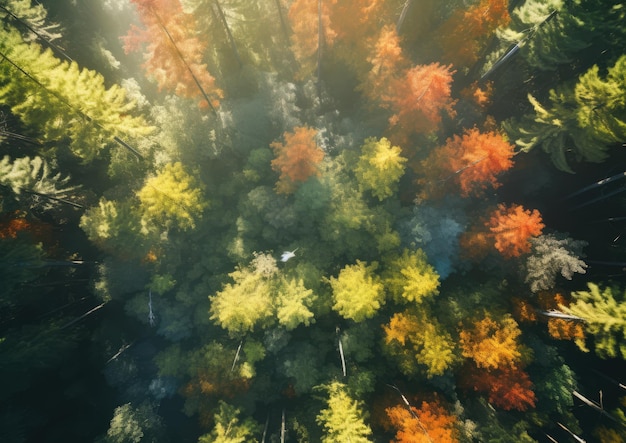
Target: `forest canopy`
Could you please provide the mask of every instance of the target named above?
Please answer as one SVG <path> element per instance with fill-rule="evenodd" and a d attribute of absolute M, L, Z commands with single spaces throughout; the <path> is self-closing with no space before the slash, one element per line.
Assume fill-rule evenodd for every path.
<path fill-rule="evenodd" d="M 615 0 L 480 0 L 439 2 L 432 0 L 0 0 L 0 381 L 2 442 L 264 442 L 486 442 L 625 441 L 626 298 L 623 196 L 626 131 L 626 4 Z"/>

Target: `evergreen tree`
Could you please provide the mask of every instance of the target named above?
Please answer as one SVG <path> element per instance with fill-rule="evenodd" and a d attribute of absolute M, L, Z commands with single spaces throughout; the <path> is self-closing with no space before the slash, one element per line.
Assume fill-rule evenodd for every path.
<path fill-rule="evenodd" d="M 626 303 L 624 296 L 618 288 L 607 287 L 602 289 L 597 284 L 587 283 L 588 291 L 577 291 L 572 293 L 573 301 L 569 306 L 560 306 L 563 312 L 582 318 L 585 322 L 585 330 L 594 337 L 594 348 L 597 355 L 603 358 L 614 358 L 619 356 L 626 360 Z M 587 350 L 580 344 L 581 350 Z"/>
<path fill-rule="evenodd" d="M 328 399 L 326 400 L 327 408 L 322 410 L 317 417 L 317 421 L 324 429 L 324 434 L 321 440 L 324 443 L 328 443 L 348 441 L 355 443 L 365 443 L 373 441 L 368 437 L 373 433 L 370 427 L 365 423 L 366 415 L 363 411 L 361 403 L 351 398 L 347 390 L 345 385 L 339 382 L 333 382 L 324 387 L 328 394 Z"/>

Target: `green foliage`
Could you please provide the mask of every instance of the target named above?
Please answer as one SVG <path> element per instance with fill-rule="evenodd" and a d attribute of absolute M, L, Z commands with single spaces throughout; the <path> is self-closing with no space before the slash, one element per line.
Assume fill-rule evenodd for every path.
<path fill-rule="evenodd" d="M 602 162 L 607 158 L 607 145 L 623 140 L 626 135 L 626 75 L 626 56 L 622 56 L 609 70 L 605 79 L 600 78 L 598 66 L 594 66 L 581 76 L 575 85 L 564 85 L 549 91 L 549 105 L 545 106 L 529 93 L 528 98 L 534 109 L 534 114 L 525 115 L 519 122 L 513 119 L 503 123 L 504 127 L 511 137 L 522 150 L 527 152 L 538 146 L 550 155 L 556 167 L 564 171 L 572 172 L 567 152 L 572 151 L 575 161 Z"/>
<path fill-rule="evenodd" d="M 389 140 L 382 138 L 378 141 L 374 138 L 367 138 L 361 148 L 362 152 L 354 171 L 361 190 L 368 190 L 381 201 L 386 198 L 392 196 L 397 190 L 397 183 L 404 173 L 404 165 L 408 159 L 401 156 L 401 148 L 396 146 L 392 146 Z"/>
<path fill-rule="evenodd" d="M 428 263 L 426 255 L 421 249 L 415 251 L 411 251 L 404 249 L 401 256 L 394 258 L 391 262 L 383 280 L 386 288 L 394 297 L 397 302 L 406 303 L 420 303 L 424 300 L 439 293 L 438 289 L 440 284 L 438 275 L 432 266 Z"/>
<path fill-rule="evenodd" d="M 276 313 L 279 324 L 290 330 L 301 324 L 307 326 L 314 321 L 313 314 L 309 309 L 316 298 L 313 294 L 312 290 L 305 288 L 304 284 L 302 279 L 292 279 L 288 280 L 284 278 L 279 282 L 276 297 L 277 313 Z"/>
<path fill-rule="evenodd" d="M 168 164 L 155 176 L 147 179 L 142 189 L 136 193 L 142 205 L 144 219 L 148 222 L 155 222 L 168 227 L 177 227 L 183 230 L 194 228 L 208 204 L 202 192 L 200 184 L 197 179 L 186 171 L 181 163 Z"/>
<path fill-rule="evenodd" d="M 25 200 L 29 208 L 37 207 L 44 210 L 60 205 L 60 201 L 54 199 L 66 199 L 76 187 L 66 186 L 70 177 L 62 177 L 60 173 L 52 175 L 51 169 L 47 162 L 39 156 L 18 158 L 12 161 L 7 154 L 0 161 L 0 185 L 11 188 L 17 200 Z"/>
<path fill-rule="evenodd" d="M 271 283 L 267 277 L 253 270 L 242 268 L 228 274 L 234 282 L 226 284 L 216 295 L 209 297 L 211 303 L 210 318 L 234 336 L 239 336 L 251 331 L 258 325 L 270 319 L 273 313 L 273 295 Z"/>
<path fill-rule="evenodd" d="M 211 433 L 201 436 L 198 441 L 200 443 L 237 443 L 258 442 L 254 435 L 258 433 L 260 426 L 251 418 L 246 418 L 242 420 L 240 417 L 241 411 L 235 407 L 230 405 L 225 402 L 220 400 L 218 406 L 218 410 L 215 414 L 214 418 L 215 424 Z"/>
<path fill-rule="evenodd" d="M 375 315 L 378 310 L 384 302 L 384 293 L 383 286 L 379 278 L 374 273 L 379 264 L 374 262 L 368 266 L 365 262 L 357 260 L 356 264 L 345 266 L 339 273 L 338 277 L 332 277 L 328 280 L 332 288 L 334 305 L 333 309 L 345 318 L 360 322 Z"/>
<path fill-rule="evenodd" d="M 25 43 L 17 32 L 3 27 L 0 31 L 0 51 L 24 72 L 28 74 L 30 78 L 8 62 L 0 65 L 0 75 L 7 80 L 0 88 L 0 101 L 10 107 L 13 114 L 19 117 L 23 124 L 37 131 L 45 141 L 53 142 L 69 138 L 69 148 L 86 161 L 92 161 L 104 147 L 115 145 L 115 136 L 124 139 L 145 136 L 153 131 L 142 117 L 134 117 L 135 103 L 127 101 L 124 89 L 116 85 L 106 89 L 103 77 L 95 71 L 80 69 L 76 63 L 61 62 L 48 50 L 42 51 L 38 45 Z"/>
<path fill-rule="evenodd" d="M 570 305 L 560 307 L 563 312 L 580 317 L 585 320 L 585 330 L 594 337 L 595 351 L 597 355 L 603 358 L 614 358 L 619 356 L 626 360 L 626 300 L 623 292 L 616 287 L 608 287 L 601 289 L 597 284 L 587 283 L 588 290 L 572 292 L 573 299 Z"/>
<path fill-rule="evenodd" d="M 324 387 L 328 394 L 326 402 L 327 408 L 322 410 L 317 417 L 317 421 L 324 429 L 324 434 L 322 438 L 322 443 L 344 442 L 361 443 L 372 442 L 369 437 L 372 433 L 371 429 L 365 422 L 367 416 L 363 410 L 362 403 L 351 398 L 345 385 L 339 382 L 333 382 Z"/>
<path fill-rule="evenodd" d="M 154 234 L 146 224 L 136 206 L 132 201 L 112 201 L 102 198 L 97 206 L 89 209 L 81 216 L 80 225 L 92 242 L 106 251 L 122 258 L 141 257 L 147 253 L 155 239 Z"/>

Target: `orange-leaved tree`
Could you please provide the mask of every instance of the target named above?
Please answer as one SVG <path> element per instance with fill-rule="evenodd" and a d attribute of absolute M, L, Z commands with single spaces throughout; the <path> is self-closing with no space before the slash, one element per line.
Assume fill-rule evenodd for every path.
<path fill-rule="evenodd" d="M 122 37 L 125 53 L 135 52 L 146 44 L 146 60 L 142 66 L 156 82 L 160 90 L 170 91 L 181 97 L 199 99 L 199 106 L 216 108 L 224 93 L 216 86 L 214 77 L 207 71 L 207 65 L 202 61 L 207 44 L 196 37 L 195 21 L 192 15 L 184 13 L 179 0 L 131 0 L 145 28 L 141 29 L 133 25 L 126 36 Z"/>
<path fill-rule="evenodd" d="M 276 185 L 277 192 L 286 194 L 293 193 L 296 189 L 297 184 L 305 181 L 310 177 L 314 175 L 319 175 L 318 165 L 324 157 L 324 151 L 318 147 L 315 139 L 317 134 L 316 129 L 305 127 L 295 127 L 293 132 L 285 132 L 283 136 L 284 140 L 284 144 L 278 141 L 273 142 L 270 146 L 274 149 L 276 157 L 271 163 L 273 169 L 280 173 L 279 179 Z"/>
<path fill-rule="evenodd" d="M 496 210 L 492 213 L 490 218 L 486 225 L 489 229 L 494 237 L 495 241 L 495 247 L 505 258 L 517 257 L 530 251 L 531 245 L 529 241 L 531 237 L 535 237 L 540 235 L 545 225 L 542 222 L 541 214 L 536 209 L 532 211 L 525 209 L 520 205 L 515 205 L 507 206 L 501 203 Z"/>
<path fill-rule="evenodd" d="M 454 72 L 451 65 L 442 65 L 437 62 L 425 65 L 417 65 L 408 70 L 392 84 L 389 97 L 383 97 L 394 114 L 389 119 L 391 129 L 405 136 L 412 133 L 429 133 L 435 131 L 439 126 L 442 120 L 442 111 L 451 116 L 455 115 L 454 106 L 456 101 L 451 98 L 451 88 Z"/>
<path fill-rule="evenodd" d="M 388 107 L 392 96 L 394 93 L 394 87 L 404 71 L 408 66 L 408 61 L 403 55 L 399 37 L 394 26 L 384 26 L 380 31 L 377 40 L 372 44 L 371 53 L 367 60 L 370 66 L 369 72 L 364 73 L 358 89 L 363 92 L 364 96 L 374 104 Z"/>
<path fill-rule="evenodd" d="M 386 409 L 387 416 L 392 425 L 397 431 L 393 442 L 400 443 L 454 443 L 458 442 L 458 432 L 456 428 L 456 420 L 455 415 L 451 414 L 436 401 L 429 402 L 423 401 L 420 408 L 411 406 L 411 411 L 404 405 L 399 405 L 392 407 Z"/>
<path fill-rule="evenodd" d="M 462 355 L 472 359 L 475 365 L 480 368 L 493 369 L 504 367 L 515 367 L 521 356 L 519 340 L 521 333 L 517 323 L 513 318 L 508 315 L 497 321 L 488 314 L 482 319 L 474 322 L 469 328 L 463 329 L 459 332 Z"/>
<path fill-rule="evenodd" d="M 466 9 L 457 9 L 440 28 L 437 33 L 443 53 L 444 60 L 448 61 L 459 67 L 469 67 L 478 60 L 481 52 L 487 44 L 489 38 L 496 28 L 507 25 L 510 20 L 508 9 L 508 0 L 482 0 L 477 4 L 473 5 Z"/>
<path fill-rule="evenodd" d="M 492 370 L 481 370 L 474 368 L 465 370 L 460 384 L 467 389 L 471 389 L 475 391 L 488 393 L 488 401 L 495 406 L 505 410 L 513 410 L 524 411 L 535 406 L 536 397 L 532 389 L 533 385 L 528 375 L 523 369 L 516 367 L 503 367 L 503 368 Z"/>
<path fill-rule="evenodd" d="M 496 178 L 499 174 L 511 168 L 513 164 L 514 146 L 507 141 L 501 134 L 492 131 L 486 132 L 480 132 L 476 127 L 467 131 L 461 136 L 456 135 L 448 139 L 445 145 L 433 151 L 422 163 L 422 172 L 423 176 L 419 183 L 424 185 L 425 196 L 436 195 L 438 190 L 442 190 L 446 182 L 452 181 L 458 185 L 461 196 L 465 197 L 475 194 L 479 194 L 488 187 L 497 188 L 500 184 Z"/>
<path fill-rule="evenodd" d="M 320 2 L 317 0 L 295 0 L 291 5 L 288 12 L 288 18 L 292 29 L 291 42 L 291 48 L 294 55 L 300 66 L 299 77 L 304 78 L 313 72 L 318 65 L 320 53 L 319 51 L 332 46 L 337 34 L 331 27 L 328 1 Z M 331 0 L 332 3 L 337 0 Z"/>

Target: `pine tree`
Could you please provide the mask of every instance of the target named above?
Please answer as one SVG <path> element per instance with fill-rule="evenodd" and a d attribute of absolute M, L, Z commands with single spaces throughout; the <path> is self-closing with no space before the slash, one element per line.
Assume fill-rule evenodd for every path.
<path fill-rule="evenodd" d="M 585 322 L 585 331 L 594 336 L 594 346 L 596 354 L 603 358 L 614 358 L 619 356 L 626 360 L 626 303 L 623 292 L 616 287 L 607 287 L 602 289 L 597 284 L 587 283 L 588 291 L 577 291 L 572 293 L 573 301 L 569 306 L 560 306 L 562 311 L 582 318 Z"/>
<path fill-rule="evenodd" d="M 0 64 L 0 74 L 7 80 L 0 88 L 0 100 L 11 108 L 11 112 L 20 118 L 23 124 L 40 134 L 45 142 L 54 142 L 69 139 L 69 146 L 72 151 L 87 161 L 93 160 L 103 148 L 118 143 L 125 147 L 130 147 L 123 140 L 147 135 L 153 130 L 142 117 L 136 117 L 132 115 L 136 108 L 135 103 L 128 101 L 124 89 L 116 85 L 106 89 L 103 77 L 95 71 L 80 69 L 76 63 L 61 62 L 48 50 L 42 51 L 38 45 L 25 43 L 16 31 L 4 27 L 0 32 L 0 54 L 5 57 L 5 63 Z"/>
<path fill-rule="evenodd" d="M 339 382 L 333 382 L 324 387 L 328 393 L 327 408 L 322 410 L 317 417 L 317 421 L 324 429 L 324 434 L 321 440 L 324 443 L 344 442 L 349 441 L 353 443 L 366 443 L 371 442 L 369 437 L 372 433 L 371 428 L 365 423 L 366 415 L 363 410 L 361 402 L 352 399 L 349 394 L 345 385 Z"/>

